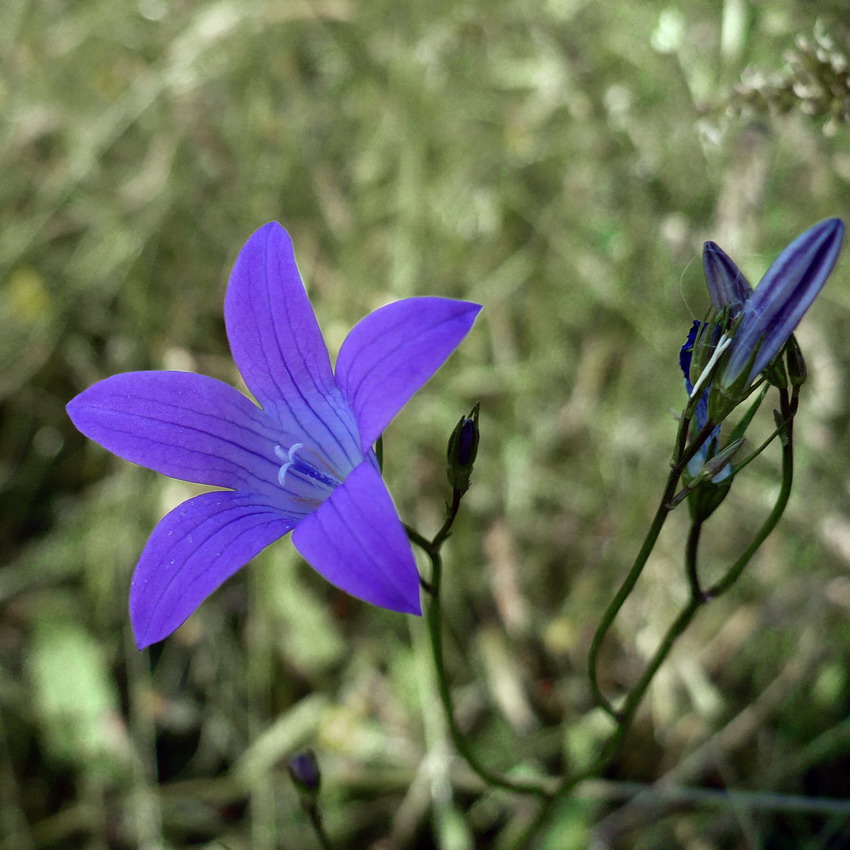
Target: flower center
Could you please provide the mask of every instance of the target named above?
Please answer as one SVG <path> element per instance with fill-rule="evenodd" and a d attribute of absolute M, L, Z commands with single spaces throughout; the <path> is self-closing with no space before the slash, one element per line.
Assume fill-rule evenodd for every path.
<path fill-rule="evenodd" d="M 275 446 L 275 454 L 280 460 L 285 461 L 278 471 L 278 482 L 295 501 L 305 503 L 312 508 L 318 507 L 342 482 L 339 473 L 319 454 L 314 449 L 305 447 L 302 443 L 294 443 L 287 452 L 280 446 Z"/>

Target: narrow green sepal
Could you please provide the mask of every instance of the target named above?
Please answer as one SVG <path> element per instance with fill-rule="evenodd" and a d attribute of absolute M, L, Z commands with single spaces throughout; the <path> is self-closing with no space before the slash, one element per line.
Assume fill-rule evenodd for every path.
<path fill-rule="evenodd" d="M 751 405 L 747 412 L 735 426 L 730 435 L 730 443 L 735 440 L 743 438 L 749 426 L 767 394 L 769 388 L 765 385 L 759 393 L 758 396 Z"/>
<path fill-rule="evenodd" d="M 723 422 L 728 416 L 747 396 L 751 383 L 749 379 L 749 370 L 757 357 L 758 349 L 756 348 L 751 355 L 750 359 L 746 365 L 731 384 L 727 385 L 723 381 L 725 365 L 717 369 L 722 378 L 712 384 L 708 400 L 708 414 L 711 420 L 718 423 Z M 724 360 L 728 355 L 728 351 L 724 356 Z"/>
<path fill-rule="evenodd" d="M 766 367 L 763 373 L 769 384 L 781 390 L 787 389 L 788 385 L 788 378 L 785 367 L 781 357 L 778 357 Z"/>
<path fill-rule="evenodd" d="M 720 505 L 729 493 L 733 479 L 731 477 L 718 484 L 708 481 L 701 482 L 690 493 L 687 501 L 690 514 L 693 520 L 697 522 L 704 522 Z"/>
<path fill-rule="evenodd" d="M 801 350 L 795 336 L 793 334 L 786 343 L 785 352 L 788 376 L 791 386 L 796 388 L 801 386 L 807 381 L 807 366 Z"/>

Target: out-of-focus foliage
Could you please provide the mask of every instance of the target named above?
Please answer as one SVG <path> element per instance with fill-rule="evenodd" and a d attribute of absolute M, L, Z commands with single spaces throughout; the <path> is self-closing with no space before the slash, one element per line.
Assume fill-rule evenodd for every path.
<path fill-rule="evenodd" d="M 132 647 L 125 608 L 130 573 L 148 532 L 167 509 L 198 490 L 119 462 L 74 432 L 63 406 L 77 391 L 114 372 L 154 368 L 191 369 L 235 382 L 220 313 L 227 272 L 241 244 L 260 223 L 277 218 L 289 229 L 325 335 L 337 346 L 354 320 L 385 301 L 416 294 L 464 297 L 486 305 L 471 338 L 385 434 L 385 473 L 404 517 L 424 530 L 438 527 L 445 497 L 445 441 L 460 415 L 481 399 L 481 443 L 471 489 L 447 552 L 448 650 L 462 718 L 486 760 L 502 769 L 551 769 L 592 756 L 605 729 L 592 709 L 584 675 L 587 645 L 600 611 L 638 543 L 664 479 L 683 391 L 675 357 L 692 318 L 707 306 L 698 260 L 702 239 L 715 239 L 754 281 L 789 240 L 822 217 L 850 215 L 850 138 L 846 68 L 832 62 L 825 90 L 795 85 L 827 38 L 833 55 L 850 54 L 844 2 L 505 0 L 303 0 L 4 2 L 0 31 L 0 552 L 0 845 L 16 850 L 194 847 L 265 850 L 316 846 L 284 768 L 293 751 L 309 743 L 323 762 L 325 824 L 337 847 L 498 849 L 528 812 L 527 802 L 481 791 L 446 741 L 420 622 L 366 607 L 333 591 L 280 542 L 222 588 L 174 637 L 142 655 Z M 841 847 L 850 815 L 817 802 L 849 793 L 850 516 L 847 384 L 850 262 L 846 256 L 798 334 L 812 374 L 797 427 L 800 470 L 790 512 L 733 595 L 708 608 L 657 681 L 634 734 L 604 785 L 582 790 L 546 839 L 551 848 Z M 603 685 L 609 694 L 633 681 L 686 588 L 674 521 L 605 652 Z M 739 552 L 770 505 L 777 472 L 765 457 L 712 520 L 709 570 Z M 664 776 L 683 785 L 760 791 L 756 802 L 649 797 L 618 804 L 625 781 L 646 783 Z"/>

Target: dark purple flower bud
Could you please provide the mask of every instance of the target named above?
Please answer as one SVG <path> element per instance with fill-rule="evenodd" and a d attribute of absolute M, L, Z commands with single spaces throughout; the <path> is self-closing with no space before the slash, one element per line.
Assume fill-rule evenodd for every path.
<path fill-rule="evenodd" d="M 703 256 L 704 272 L 713 308 L 718 313 L 727 310 L 729 318 L 734 320 L 740 313 L 750 296 L 752 289 L 746 278 L 727 254 L 714 242 L 708 241 L 704 243 Z"/>
<path fill-rule="evenodd" d="M 717 383 L 724 391 L 740 384 L 744 391 L 780 352 L 828 278 L 840 253 L 844 231 L 843 222 L 836 217 L 819 223 L 795 239 L 780 255 L 768 270 L 744 306 L 740 322 L 729 347 L 726 364 L 719 376 Z"/>
<path fill-rule="evenodd" d="M 476 426 L 472 419 L 466 418 L 461 424 L 457 442 L 457 460 L 459 464 L 466 466 L 474 459 L 478 437 Z"/>
<path fill-rule="evenodd" d="M 318 793 L 321 782 L 321 776 L 316 756 L 312 750 L 308 749 L 298 753 L 290 759 L 287 766 L 288 772 L 299 792 L 308 797 L 315 797 Z"/>
<path fill-rule="evenodd" d="M 465 492 L 469 487 L 470 479 L 477 453 L 479 441 L 479 429 L 478 425 L 479 411 L 479 403 L 476 403 L 468 416 L 461 417 L 449 440 L 447 450 L 447 476 L 450 484 L 454 490 Z"/>

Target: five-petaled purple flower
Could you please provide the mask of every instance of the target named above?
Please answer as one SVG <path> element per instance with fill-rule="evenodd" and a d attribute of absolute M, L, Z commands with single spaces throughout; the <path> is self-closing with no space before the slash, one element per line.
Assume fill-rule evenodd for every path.
<path fill-rule="evenodd" d="M 341 347 L 334 372 L 320 330 L 299 275 L 288 234 L 275 222 L 258 229 L 241 251 L 230 278 L 225 301 L 226 328 L 235 363 L 260 407 L 228 384 L 194 373 L 158 371 L 118 374 L 95 385 L 74 398 L 66 408 L 78 430 L 121 457 L 178 479 L 225 488 L 194 497 L 171 511 L 153 530 L 135 571 L 130 592 L 130 617 L 140 649 L 166 637 L 219 585 L 271 543 L 293 529 L 293 543 L 305 559 L 330 582 L 354 596 L 397 612 L 420 613 L 418 572 L 406 534 L 383 481 L 372 446 L 399 410 L 444 362 L 469 331 L 481 306 L 443 298 L 413 298 L 392 303 L 367 316 L 353 328 Z"/>

